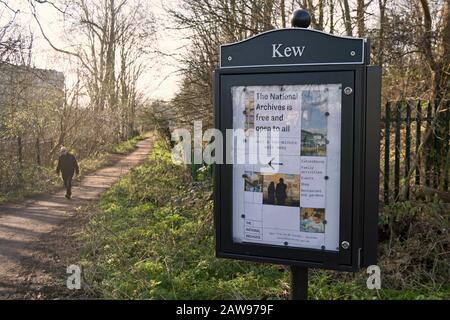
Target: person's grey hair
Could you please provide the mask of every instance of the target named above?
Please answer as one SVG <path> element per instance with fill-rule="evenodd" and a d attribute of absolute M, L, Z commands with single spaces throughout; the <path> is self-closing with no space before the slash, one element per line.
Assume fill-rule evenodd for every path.
<path fill-rule="evenodd" d="M 68 151 L 67 150 L 63 145 L 60 149 L 60 154 L 63 155 L 67 154 Z"/>

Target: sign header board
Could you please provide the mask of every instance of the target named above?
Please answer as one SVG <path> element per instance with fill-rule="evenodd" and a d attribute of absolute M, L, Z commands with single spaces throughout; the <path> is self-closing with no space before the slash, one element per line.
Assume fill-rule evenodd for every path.
<path fill-rule="evenodd" d="M 283 65 L 287 66 L 302 65 L 347 64 L 364 64 L 365 39 L 357 38 L 341 37 L 318 31 L 300 28 L 293 28 L 291 29 L 285 29 L 269 31 L 237 43 L 222 45 L 220 49 L 220 68 L 241 67 L 254 67 Z"/>

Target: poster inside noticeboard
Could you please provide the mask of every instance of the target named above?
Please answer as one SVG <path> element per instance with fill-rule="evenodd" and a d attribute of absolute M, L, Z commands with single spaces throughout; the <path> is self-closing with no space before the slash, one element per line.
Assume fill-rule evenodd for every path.
<path fill-rule="evenodd" d="M 233 202 L 232 206 L 233 242 L 264 244 L 287 247 L 337 251 L 339 246 L 340 186 L 342 84 L 336 82 L 330 84 L 320 84 L 249 86 L 235 86 L 231 88 L 233 115 L 234 140 L 233 147 Z"/>

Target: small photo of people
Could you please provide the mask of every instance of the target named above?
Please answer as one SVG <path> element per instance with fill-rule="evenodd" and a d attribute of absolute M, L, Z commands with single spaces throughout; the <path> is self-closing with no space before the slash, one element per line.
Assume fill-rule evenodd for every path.
<path fill-rule="evenodd" d="M 326 111 L 327 113 L 328 95 L 326 91 L 314 90 L 302 91 L 301 134 L 301 156 L 326 156 L 327 118 Z"/>
<path fill-rule="evenodd" d="M 300 203 L 300 176 L 293 174 L 283 174 L 279 173 L 281 174 L 264 175 L 263 182 L 263 204 L 268 205 L 288 206 L 293 207 L 299 207 Z"/>
<path fill-rule="evenodd" d="M 243 176 L 245 182 L 244 183 L 244 189 L 245 191 L 254 192 L 262 192 L 263 184 L 263 177 L 264 176 L 259 173 L 255 172 L 245 171 L 244 175 Z"/>
<path fill-rule="evenodd" d="M 300 232 L 317 233 L 325 233 L 325 226 L 324 222 L 325 218 L 325 208 L 300 208 Z"/>

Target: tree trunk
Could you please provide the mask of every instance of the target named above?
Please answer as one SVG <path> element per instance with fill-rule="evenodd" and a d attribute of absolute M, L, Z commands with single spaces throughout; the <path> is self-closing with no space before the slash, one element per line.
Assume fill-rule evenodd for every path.
<path fill-rule="evenodd" d="M 263 22 L 264 30 L 262 31 L 266 31 L 272 29 L 273 29 L 272 22 L 271 24 L 272 18 L 273 4 L 273 0 L 266 0 L 264 3 Z"/>
<path fill-rule="evenodd" d="M 378 65 L 382 66 L 384 61 L 384 34 L 385 20 L 385 16 L 386 6 L 387 0 L 378 0 L 380 16 L 379 23 L 379 35 L 377 53 L 377 59 Z"/>
<path fill-rule="evenodd" d="M 348 0 L 342 0 L 343 8 L 344 23 L 346 31 L 347 36 L 353 36 L 351 20 L 350 9 L 349 5 Z"/>
<path fill-rule="evenodd" d="M 23 161 L 23 151 L 22 142 L 22 138 L 19 136 L 17 139 L 17 145 L 18 149 L 17 150 L 18 160 L 20 167 L 22 167 Z"/>
<path fill-rule="evenodd" d="M 40 145 L 40 141 L 39 137 L 37 138 L 36 139 L 36 157 L 37 165 L 41 166 L 41 154 Z"/>
<path fill-rule="evenodd" d="M 115 75 L 115 45 L 116 41 L 115 24 L 116 20 L 115 5 L 115 0 L 110 0 L 110 20 L 109 36 L 107 45 L 106 74 L 106 86 L 108 94 L 108 100 L 110 108 L 116 108 Z"/>
<path fill-rule="evenodd" d="M 365 1 L 363 0 L 358 0 L 357 3 L 357 25 L 358 35 L 359 37 L 363 37 L 365 34 Z"/>
<path fill-rule="evenodd" d="M 329 0 L 329 12 L 330 26 L 329 31 L 332 35 L 334 32 L 334 0 Z"/>

